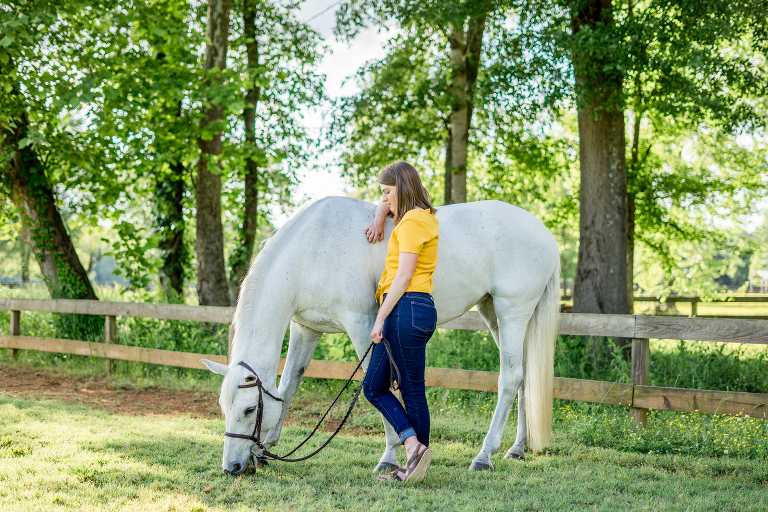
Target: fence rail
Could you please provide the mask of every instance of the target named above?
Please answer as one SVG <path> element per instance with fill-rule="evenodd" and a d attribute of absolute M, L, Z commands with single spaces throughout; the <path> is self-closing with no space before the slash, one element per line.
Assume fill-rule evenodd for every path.
<path fill-rule="evenodd" d="M 762 295 L 741 295 L 739 296 L 716 297 L 704 299 L 697 296 L 668 296 L 662 301 L 661 297 L 651 296 L 636 296 L 633 298 L 634 302 L 653 302 L 676 303 L 690 303 L 691 310 L 690 317 L 698 316 L 697 304 L 702 303 L 716 303 L 720 304 L 737 303 L 764 303 L 768 302 L 768 296 Z M 768 317 L 756 315 L 752 316 L 734 316 L 728 315 L 734 318 L 743 318 L 747 319 L 754 318 L 768 318 Z M 561 296 L 561 301 L 568 302 L 573 300 L 572 296 L 566 294 Z M 724 315 L 703 315 L 712 318 L 722 318 Z"/>
<path fill-rule="evenodd" d="M 632 339 L 632 365 L 631 384 L 555 377 L 554 398 L 626 406 L 635 420 L 645 426 L 648 409 L 733 415 L 744 414 L 759 417 L 768 417 L 768 394 L 764 394 L 658 387 L 648 385 L 650 339 L 674 339 L 697 341 L 768 344 L 768 320 L 755 320 L 623 315 L 561 314 L 557 333 L 567 335 L 608 336 Z M 0 299 L 0 310 L 11 311 L 10 335 L 0 335 L 0 348 L 34 350 L 106 358 L 109 371 L 109 361 L 113 359 L 198 369 L 204 368 L 198 359 L 205 358 L 226 364 L 228 357 L 117 345 L 115 317 L 122 316 L 221 323 L 230 323 L 235 308 L 222 307 L 74 300 Z M 106 317 L 104 343 L 20 336 L 21 311 L 102 315 Z M 427 368 L 425 378 L 427 386 L 493 392 L 497 392 L 498 372 L 436 368 Z M 349 362 L 312 360 L 304 376 L 321 378 L 346 379 L 357 364 Z M 438 327 L 447 329 L 489 330 L 479 313 L 471 311 Z M 281 359 L 279 370 L 281 375 L 286 360 Z M 363 373 L 359 371 L 354 378 L 361 379 Z"/>

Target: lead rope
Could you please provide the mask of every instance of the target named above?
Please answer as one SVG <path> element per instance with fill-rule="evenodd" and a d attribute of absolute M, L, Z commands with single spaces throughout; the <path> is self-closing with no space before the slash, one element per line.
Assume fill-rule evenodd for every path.
<path fill-rule="evenodd" d="M 259 380 L 259 398 L 257 424 L 254 435 L 241 437 L 254 440 L 256 444 L 251 449 L 252 455 L 257 459 L 270 459 L 285 462 L 298 462 L 306 460 L 314 456 L 324 449 L 335 437 L 340 431 L 349 417 L 358 399 L 364 383 L 364 379 L 362 379 L 356 391 L 345 415 L 340 424 L 327 440 L 317 449 L 309 455 L 299 458 L 292 459 L 288 458 L 313 437 L 329 413 L 348 386 L 375 344 L 372 342 L 360 360 L 355 369 L 345 383 L 342 388 L 310 434 L 292 450 L 283 456 L 279 456 L 268 451 L 260 441 L 260 436 L 263 405 L 261 393 L 262 388 Z M 381 338 L 390 361 L 390 387 L 394 390 L 399 389 L 400 377 L 400 372 L 394 360 L 390 344 L 387 339 Z M 228 434 L 233 437 L 240 437 L 242 436 Z M 243 364 L 247 369 L 251 368 Z M 395 380 L 394 374 L 398 375 Z"/>

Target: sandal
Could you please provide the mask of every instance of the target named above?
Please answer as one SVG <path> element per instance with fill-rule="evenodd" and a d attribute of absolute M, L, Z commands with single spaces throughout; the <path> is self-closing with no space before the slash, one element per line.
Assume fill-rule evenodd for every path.
<path fill-rule="evenodd" d="M 418 444 L 416 453 L 412 455 L 405 465 L 389 473 L 378 475 L 379 479 L 402 482 L 418 482 L 423 480 L 428 466 L 431 460 L 433 454 L 432 450 L 421 443 Z M 426 449 L 420 452 L 419 451 L 422 447 Z"/>
<path fill-rule="evenodd" d="M 388 480 L 401 482 L 407 480 L 407 471 L 406 467 L 401 467 L 397 469 L 385 474 L 378 475 L 378 478 L 384 480 Z"/>
<path fill-rule="evenodd" d="M 418 482 L 423 480 L 428 466 L 431 460 L 433 453 L 431 449 L 419 442 L 416 452 L 406 464 L 405 468 L 407 468 L 407 476 L 405 477 L 405 481 L 410 482 Z M 419 451 L 423 446 L 424 450 L 420 452 Z"/>

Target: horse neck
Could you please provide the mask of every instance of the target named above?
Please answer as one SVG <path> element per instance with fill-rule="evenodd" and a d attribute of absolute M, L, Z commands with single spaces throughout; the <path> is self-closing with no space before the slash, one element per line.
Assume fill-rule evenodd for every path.
<path fill-rule="evenodd" d="M 277 374 L 284 336 L 291 319 L 296 311 L 296 292 L 298 285 L 296 276 L 286 272 L 285 261 L 282 271 L 261 261 L 262 265 L 253 268 L 244 281 L 233 321 L 235 332 L 230 363 L 235 365 L 242 361 L 250 365 L 264 382 L 270 384 L 276 382 Z"/>

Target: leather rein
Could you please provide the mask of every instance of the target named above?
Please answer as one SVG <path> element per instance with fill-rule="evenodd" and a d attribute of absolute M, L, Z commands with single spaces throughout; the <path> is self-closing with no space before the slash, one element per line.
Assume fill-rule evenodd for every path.
<path fill-rule="evenodd" d="M 260 439 L 264 408 L 263 393 L 277 401 L 283 402 L 283 398 L 278 398 L 267 390 L 256 372 L 246 363 L 242 361 L 237 364 L 250 372 L 256 378 L 254 382 L 238 385 L 238 389 L 258 387 L 257 417 L 253 433 L 249 435 L 225 432 L 225 436 L 253 441 L 256 445 L 251 448 L 252 455 L 258 459 L 271 459 L 286 462 L 299 462 L 309 459 L 324 449 L 339 432 L 349 417 L 358 399 L 364 383 L 364 377 L 361 381 L 352 399 L 345 415 L 338 427 L 322 446 L 309 455 L 299 458 L 288 458 L 309 440 L 316 432 L 330 411 L 337 402 L 341 395 L 348 386 L 375 344 L 372 342 L 346 382 L 311 433 L 291 451 L 283 456 L 279 456 L 268 451 Z M 390 344 L 386 339 L 381 338 L 390 361 L 390 385 L 393 390 L 397 390 L 401 381 L 399 369 L 394 361 Z"/>

